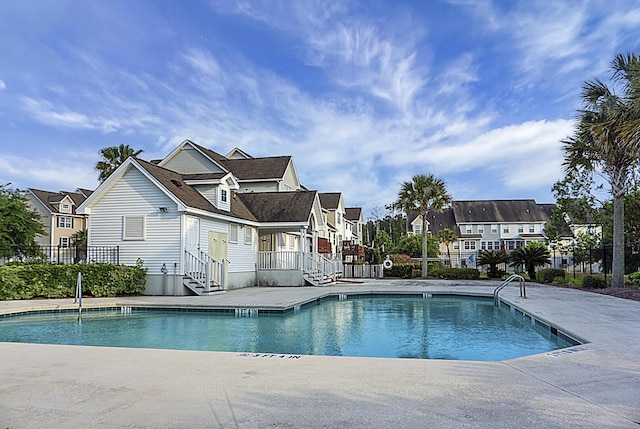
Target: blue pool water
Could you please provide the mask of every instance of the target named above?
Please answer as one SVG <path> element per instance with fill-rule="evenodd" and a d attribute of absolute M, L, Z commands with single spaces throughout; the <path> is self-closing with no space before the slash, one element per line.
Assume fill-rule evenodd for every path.
<path fill-rule="evenodd" d="M 495 307 L 491 300 L 452 298 L 409 298 L 365 297 L 343 300 L 330 300 L 284 315 L 259 314 L 254 317 L 238 317 L 233 315 L 208 312 L 134 310 L 124 313 L 119 309 L 107 311 L 84 311 L 80 324 L 75 313 L 35 314 L 6 318 L 0 322 L 0 342 L 16 342 L 100 346 L 263 353 L 440 359 L 497 361 L 564 348 L 573 345 L 507 310 Z"/>

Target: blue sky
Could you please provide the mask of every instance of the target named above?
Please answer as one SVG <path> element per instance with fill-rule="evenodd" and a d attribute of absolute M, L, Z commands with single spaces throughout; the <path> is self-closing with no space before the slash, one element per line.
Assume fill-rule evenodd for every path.
<path fill-rule="evenodd" d="M 416 173 L 432 173 L 444 180 L 454 200 L 532 198 L 540 202 L 552 202 L 551 186 L 561 177 L 561 139 L 571 134 L 582 83 L 595 77 L 608 78 L 608 66 L 616 53 L 640 52 L 640 3 L 633 1 L 470 1 L 300 1 L 28 0 L 0 3 L 0 183 L 54 190 L 97 187 L 97 173 L 93 168 L 103 147 L 124 144 L 144 150 L 143 159 L 162 158 L 186 138 L 225 155 L 236 146 L 255 156 L 292 155 L 304 186 L 324 192 L 343 192 L 347 206 L 363 206 L 367 217 L 371 208 L 393 202 L 402 183 Z"/>

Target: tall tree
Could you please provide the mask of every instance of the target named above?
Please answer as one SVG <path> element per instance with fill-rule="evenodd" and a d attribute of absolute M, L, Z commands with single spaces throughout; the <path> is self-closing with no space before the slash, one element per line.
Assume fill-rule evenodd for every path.
<path fill-rule="evenodd" d="M 102 182 L 108 178 L 128 157 L 136 157 L 144 151 L 140 150 L 135 150 L 128 145 L 120 144 L 119 146 L 115 146 L 104 148 L 100 150 L 102 160 L 96 163 L 95 169 L 99 171 L 99 181 Z"/>
<path fill-rule="evenodd" d="M 451 265 L 450 246 L 451 244 L 457 242 L 458 238 L 456 234 L 452 229 L 448 228 L 442 228 L 438 233 L 438 241 L 446 246 L 447 250 L 447 255 Z"/>
<path fill-rule="evenodd" d="M 431 175 L 418 174 L 413 176 L 411 181 L 407 181 L 403 182 L 396 201 L 394 205 L 406 213 L 412 211 L 417 211 L 422 218 L 422 277 L 427 277 L 427 264 L 428 250 L 427 239 L 428 216 L 429 211 L 441 211 L 445 206 L 451 202 L 451 198 L 446 189 L 446 185 L 444 181 Z"/>
<path fill-rule="evenodd" d="M 26 197 L 18 190 L 9 188 L 9 184 L 0 186 L 0 256 L 7 258 L 16 256 L 20 257 L 25 256 L 36 256 L 39 251 L 39 247 L 35 240 L 36 236 L 45 234 L 44 228 L 41 222 L 39 214 L 28 205 Z"/>
<path fill-rule="evenodd" d="M 611 88 L 598 79 L 588 81 L 583 85 L 581 96 L 585 108 L 579 112 L 573 136 L 562 141 L 565 154 L 564 167 L 566 173 L 598 173 L 608 182 L 613 199 L 613 257 L 611 286 L 624 287 L 624 195 L 631 185 L 640 159 L 640 56 L 636 54 L 618 54 L 611 64 L 613 87 Z"/>

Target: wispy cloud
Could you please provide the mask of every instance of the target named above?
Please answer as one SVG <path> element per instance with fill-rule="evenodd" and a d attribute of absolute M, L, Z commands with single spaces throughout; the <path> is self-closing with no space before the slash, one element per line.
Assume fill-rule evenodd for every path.
<path fill-rule="evenodd" d="M 0 80 L 0 91 L 4 90 L 6 89 L 6 85 L 4 81 L 2 80 Z"/>

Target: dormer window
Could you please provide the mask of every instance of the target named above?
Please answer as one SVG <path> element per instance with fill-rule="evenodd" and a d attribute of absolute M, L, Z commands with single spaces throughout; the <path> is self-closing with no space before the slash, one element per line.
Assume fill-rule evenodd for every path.
<path fill-rule="evenodd" d="M 225 189 L 221 190 L 221 201 L 223 202 L 227 202 L 227 190 L 223 190 Z"/>
<path fill-rule="evenodd" d="M 63 203 L 62 206 L 62 210 L 69 210 L 70 206 L 68 203 Z"/>

